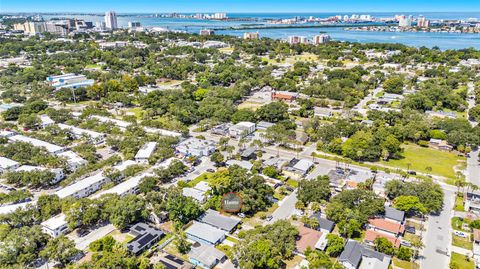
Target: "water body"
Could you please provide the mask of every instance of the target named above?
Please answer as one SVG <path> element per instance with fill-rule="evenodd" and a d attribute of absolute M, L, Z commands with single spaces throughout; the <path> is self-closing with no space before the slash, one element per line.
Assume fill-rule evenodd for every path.
<path fill-rule="evenodd" d="M 348 31 L 340 27 L 332 28 L 298 28 L 264 29 L 254 30 L 259 32 L 261 37 L 266 37 L 278 39 L 285 39 L 289 36 L 294 35 L 305 36 L 310 38 L 322 32 L 328 33 L 334 40 L 367 43 L 375 42 L 382 43 L 400 43 L 410 46 L 419 47 L 423 46 L 428 47 L 436 46 L 442 49 L 454 49 L 473 48 L 480 49 L 480 34 L 454 33 L 388 32 Z M 351 13 L 237 13 L 227 14 L 231 18 L 255 18 L 259 21 L 220 21 L 191 19 L 169 18 L 158 18 L 149 16 L 149 14 L 119 14 L 118 23 L 120 27 L 126 27 L 129 21 L 138 21 L 144 26 L 156 26 L 166 28 L 173 30 L 182 30 L 191 33 L 198 33 L 200 29 L 209 28 L 219 28 L 238 27 L 246 25 L 257 25 L 261 26 L 266 24 L 261 20 L 268 19 L 273 19 L 292 18 L 296 16 L 303 17 L 307 17 L 312 16 L 320 18 L 325 18 L 337 15 L 353 15 Z M 405 12 L 403 13 L 369 13 L 371 16 L 379 18 L 392 17 L 396 14 L 401 14 L 417 16 L 422 15 L 430 19 L 448 20 L 449 19 L 459 19 L 466 20 L 470 18 L 480 18 L 480 12 L 445 13 L 441 12 L 424 13 L 412 12 Z M 103 15 L 97 15 L 82 16 L 78 15 L 60 15 L 54 15 L 44 16 L 45 20 L 54 17 L 60 17 L 79 18 L 94 22 L 99 21 L 103 21 Z M 215 33 L 236 36 L 241 36 L 249 30 L 220 30 Z"/>

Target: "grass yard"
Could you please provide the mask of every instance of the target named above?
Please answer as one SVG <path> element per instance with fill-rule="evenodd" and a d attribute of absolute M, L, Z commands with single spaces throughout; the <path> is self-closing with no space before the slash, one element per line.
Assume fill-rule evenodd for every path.
<path fill-rule="evenodd" d="M 422 238 L 420 236 L 408 233 L 405 233 L 403 239 L 409 242 L 413 245 L 416 246 L 421 245 L 422 241 Z"/>
<path fill-rule="evenodd" d="M 208 182 L 210 180 L 211 176 L 214 173 L 206 172 L 205 172 L 191 181 L 187 183 L 188 188 L 189 187 L 193 187 L 198 184 L 198 183 L 202 181 L 206 181 Z"/>
<path fill-rule="evenodd" d="M 405 144 L 401 147 L 405 150 L 402 154 L 404 158 L 396 160 L 381 161 L 382 164 L 398 168 L 414 170 L 419 172 L 432 174 L 442 176 L 448 178 L 455 178 L 454 166 L 466 161 L 466 157 L 461 157 L 454 153 L 442 151 L 434 149 L 421 147 L 413 144 Z M 429 171 L 429 166 L 432 170 Z"/>
<path fill-rule="evenodd" d="M 474 269 L 475 268 L 474 261 L 464 255 L 454 252 L 451 253 L 450 268 Z"/>
<path fill-rule="evenodd" d="M 405 261 L 399 259 L 395 257 L 393 259 L 393 265 L 396 267 L 406 269 L 419 269 L 420 267 L 417 263 Z"/>
<path fill-rule="evenodd" d="M 219 48 L 219 50 L 218 48 L 219 52 L 230 54 L 234 51 L 234 48 L 232 47 L 226 47 L 224 48 Z"/>
<path fill-rule="evenodd" d="M 465 223 L 469 224 L 469 220 L 467 219 L 462 219 L 458 217 L 453 217 L 451 220 L 451 225 L 454 230 L 456 230 L 470 232 L 470 229 L 463 229 L 462 227 L 463 223 Z"/>
<path fill-rule="evenodd" d="M 142 115 L 143 109 L 140 107 L 137 107 L 129 109 L 128 108 L 127 112 L 131 113 L 138 119 L 136 120 L 140 120 Z"/>
<path fill-rule="evenodd" d="M 463 203 L 463 198 L 459 196 L 456 196 L 454 210 L 457 211 L 463 212 L 465 211 Z"/>
<path fill-rule="evenodd" d="M 298 188 L 299 182 L 297 180 L 289 179 L 286 183 L 293 188 Z"/>
<path fill-rule="evenodd" d="M 254 111 L 263 105 L 263 104 L 258 103 L 249 101 L 246 101 L 238 105 L 238 109 L 250 109 Z"/>
<path fill-rule="evenodd" d="M 468 239 L 470 238 L 464 238 L 454 235 L 452 235 L 452 245 L 455 246 L 470 250 L 473 250 L 473 243 Z"/>

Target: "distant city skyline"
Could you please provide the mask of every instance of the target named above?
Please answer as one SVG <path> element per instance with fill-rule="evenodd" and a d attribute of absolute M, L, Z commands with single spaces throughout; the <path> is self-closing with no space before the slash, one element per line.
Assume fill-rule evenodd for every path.
<path fill-rule="evenodd" d="M 346 0 L 340 1 L 310 0 L 270 0 L 256 1 L 252 0 L 210 1 L 189 0 L 167 1 L 137 0 L 138 1 L 88 0 L 71 2 L 56 0 L 30 0 L 16 1 L 0 0 L 0 13 L 25 12 L 74 12 L 95 13 L 113 10 L 119 13 L 149 13 L 182 12 L 187 13 L 198 12 L 267 13 L 295 12 L 299 13 L 308 12 L 312 13 L 329 12 L 349 13 L 354 12 L 470 12 L 479 11 L 480 18 L 480 0 L 461 0 L 457 1 L 443 0 L 426 0 L 422 1 L 408 0 L 396 0 L 392 1 L 382 0 Z"/>

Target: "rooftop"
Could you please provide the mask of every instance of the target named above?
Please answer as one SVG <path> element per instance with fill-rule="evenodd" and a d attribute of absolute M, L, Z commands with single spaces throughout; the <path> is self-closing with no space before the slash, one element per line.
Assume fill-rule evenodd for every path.
<path fill-rule="evenodd" d="M 191 249 L 188 255 L 190 258 L 200 262 L 210 268 L 212 268 L 218 263 L 225 257 L 224 253 L 214 247 L 214 246 L 202 244 L 194 244 Z"/>
<path fill-rule="evenodd" d="M 220 212 L 210 209 L 208 209 L 204 214 L 204 215 L 200 217 L 199 221 L 210 225 L 228 232 L 230 232 L 239 224 L 241 220 L 235 217 L 232 217 L 220 214 Z"/>
<path fill-rule="evenodd" d="M 4 157 L 0 157 L 0 168 L 3 169 L 8 169 L 15 166 L 19 165 L 19 163 L 15 161 Z"/>
<path fill-rule="evenodd" d="M 66 215 L 62 213 L 63 214 L 60 214 L 50 218 L 47 220 L 41 223 L 41 226 L 45 227 L 51 230 L 55 230 L 67 224 L 66 219 Z"/>
<path fill-rule="evenodd" d="M 314 249 L 317 242 L 320 240 L 322 233 L 318 231 L 304 226 L 300 226 L 298 230 L 299 230 L 299 237 L 296 243 L 297 250 L 303 253 L 308 247 Z"/>
<path fill-rule="evenodd" d="M 64 150 L 63 149 L 63 148 L 59 146 L 50 143 L 37 139 L 21 135 L 15 135 L 10 137 L 9 138 L 9 139 L 15 142 L 25 142 L 30 144 L 36 147 L 43 147 L 50 153 L 57 153 Z"/>
<path fill-rule="evenodd" d="M 385 206 L 385 217 L 389 219 L 395 220 L 400 222 L 404 222 L 403 221 L 405 217 L 405 212 L 394 208 L 389 206 Z"/>
<path fill-rule="evenodd" d="M 71 185 L 65 187 L 59 190 L 55 193 L 59 198 L 64 198 L 72 195 L 79 191 L 87 188 L 105 179 L 103 172 L 99 172 L 99 173 L 81 180 Z"/>
<path fill-rule="evenodd" d="M 403 225 L 398 223 L 381 218 L 376 218 L 372 219 L 369 219 L 368 222 L 370 226 L 376 227 L 379 229 L 390 232 L 396 234 L 401 234 L 404 232 L 405 228 Z"/>
<path fill-rule="evenodd" d="M 185 231 L 187 235 L 190 235 L 194 237 L 194 238 L 198 238 L 211 243 L 214 244 L 218 243 L 219 241 L 223 239 L 225 235 L 225 231 L 222 230 L 207 224 L 201 222 L 193 221 L 193 224 Z"/>
<path fill-rule="evenodd" d="M 135 159 L 139 158 L 142 159 L 148 159 L 155 150 L 157 145 L 157 142 L 148 142 L 142 146 L 135 156 Z"/>

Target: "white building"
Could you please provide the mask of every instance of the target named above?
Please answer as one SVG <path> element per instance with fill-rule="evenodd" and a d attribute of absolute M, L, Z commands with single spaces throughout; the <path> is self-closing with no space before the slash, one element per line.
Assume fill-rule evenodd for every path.
<path fill-rule="evenodd" d="M 8 171 L 13 171 L 19 167 L 20 165 L 19 163 L 15 161 L 4 157 L 0 157 L 0 174 L 1 174 Z"/>
<path fill-rule="evenodd" d="M 291 44 L 306 44 L 308 43 L 308 39 L 306 37 L 302 36 L 289 36 L 288 39 L 288 43 Z"/>
<path fill-rule="evenodd" d="M 202 204 L 206 202 L 206 196 L 204 191 L 193 188 L 192 188 L 187 187 L 182 189 L 183 196 L 188 197 L 190 197 Z"/>
<path fill-rule="evenodd" d="M 15 142 L 23 142 L 28 143 L 36 147 L 43 147 L 51 154 L 58 154 L 62 153 L 65 149 L 64 148 L 44 141 L 37 139 L 21 135 L 16 135 L 9 137 L 9 140 Z"/>
<path fill-rule="evenodd" d="M 77 139 L 84 138 L 82 137 L 87 137 L 90 142 L 94 144 L 100 144 L 104 142 L 105 140 L 106 135 L 105 134 L 89 130 L 84 129 L 69 125 L 64 124 L 59 122 L 58 126 L 60 129 L 65 130 L 69 132 Z"/>
<path fill-rule="evenodd" d="M 23 165 L 14 170 L 17 172 L 22 172 L 41 171 L 47 171 L 51 172 L 55 174 L 55 178 L 51 181 L 51 184 L 55 184 L 59 182 L 65 178 L 65 175 L 63 169 L 59 168 L 51 169 L 44 167 L 35 166 L 27 165 Z"/>
<path fill-rule="evenodd" d="M 243 39 L 247 40 L 250 39 L 259 39 L 259 32 L 245 32 L 243 35 Z"/>
<path fill-rule="evenodd" d="M 47 115 L 41 115 L 39 116 L 41 123 L 41 128 L 45 128 L 54 124 L 56 123 Z"/>
<path fill-rule="evenodd" d="M 99 193 L 92 196 L 92 198 L 98 198 L 106 194 L 116 194 L 120 196 L 122 196 L 130 194 L 135 194 L 139 192 L 138 187 L 142 179 L 146 177 L 151 177 L 155 176 L 154 174 L 150 173 L 144 173 L 137 176 L 135 176 L 111 188 L 104 191 L 99 192 Z"/>
<path fill-rule="evenodd" d="M 322 35 L 318 35 L 314 36 L 313 43 L 316 45 L 328 43 L 331 39 L 330 35 L 324 34 L 320 34 Z"/>
<path fill-rule="evenodd" d="M 112 30 L 114 30 L 118 28 L 117 20 L 117 16 L 115 12 L 113 11 L 110 11 L 106 12 L 104 17 L 105 23 L 106 28 Z"/>
<path fill-rule="evenodd" d="M 125 131 L 127 127 L 129 127 L 133 123 L 120 120 L 107 117 L 103 116 L 93 115 L 89 117 L 97 120 L 103 123 L 108 123 L 113 124 L 120 128 L 120 130 Z"/>
<path fill-rule="evenodd" d="M 197 138 L 189 138 L 180 143 L 176 146 L 176 150 L 177 152 L 186 156 L 191 156 L 189 155 L 195 156 L 201 158 L 199 157 L 207 156 L 211 154 L 215 151 L 215 142 L 210 140 L 201 140 Z"/>
<path fill-rule="evenodd" d="M 157 144 L 156 142 L 148 142 L 140 148 L 140 149 L 135 156 L 135 161 L 139 162 L 137 163 L 148 164 L 148 160 L 154 152 L 156 148 Z"/>
<path fill-rule="evenodd" d="M 50 76 L 46 79 L 49 84 L 57 90 L 64 88 L 73 88 L 73 89 L 77 88 L 90 86 L 94 84 L 94 80 L 90 79 L 87 79 L 85 75 L 78 75 L 71 73 L 67 74 L 54 76 Z"/>
<path fill-rule="evenodd" d="M 79 156 L 79 155 L 72 151 L 66 151 L 59 154 L 57 154 L 57 156 L 65 158 L 67 162 L 67 166 L 68 170 L 73 172 L 77 170 L 80 167 L 87 164 L 87 161 Z"/>
<path fill-rule="evenodd" d="M 110 181 L 108 178 L 103 175 L 103 172 L 99 172 L 99 173 L 81 180 L 75 183 L 57 191 L 55 194 L 62 199 L 71 196 L 77 198 L 81 198 L 86 197 L 95 192 L 99 190 L 102 186 Z"/>
<path fill-rule="evenodd" d="M 68 224 L 66 221 L 66 215 L 62 213 L 47 220 L 41 223 L 42 229 L 43 232 L 53 237 L 57 237 L 65 233 L 68 229 Z"/>
<path fill-rule="evenodd" d="M 235 137 L 237 138 L 246 136 L 252 134 L 254 131 L 255 133 L 255 123 L 249 122 L 240 122 L 234 125 L 229 128 L 229 134 L 231 137 Z"/>
<path fill-rule="evenodd" d="M 399 20 L 399 26 L 402 27 L 409 27 L 411 26 L 411 22 L 410 18 L 402 17 Z"/>
<path fill-rule="evenodd" d="M 212 35 L 214 34 L 214 30 L 210 29 L 201 29 L 199 33 L 202 36 L 207 36 Z"/>

